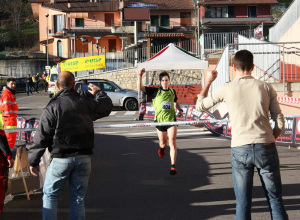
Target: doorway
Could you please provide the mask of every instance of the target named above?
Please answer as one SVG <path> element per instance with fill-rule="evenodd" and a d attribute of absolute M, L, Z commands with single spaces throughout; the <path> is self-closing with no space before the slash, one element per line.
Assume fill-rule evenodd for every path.
<path fill-rule="evenodd" d="M 108 47 L 109 51 L 107 52 L 116 52 L 116 39 L 110 39 L 108 40 L 109 44 L 109 49 Z"/>

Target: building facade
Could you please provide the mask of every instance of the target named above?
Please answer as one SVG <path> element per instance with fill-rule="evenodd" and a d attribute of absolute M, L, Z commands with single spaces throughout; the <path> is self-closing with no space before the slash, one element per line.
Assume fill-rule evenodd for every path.
<path fill-rule="evenodd" d="M 121 52 L 127 49 L 134 48 L 148 47 L 173 42 L 178 42 L 193 39 L 195 38 L 195 28 L 197 24 L 197 13 L 194 0 L 174 0 L 170 1 L 154 0 L 143 0 L 137 1 L 123 0 L 31 0 L 31 4 L 34 17 L 39 20 L 40 51 L 46 55 L 48 46 L 49 57 L 57 56 L 63 58 L 69 58 L 95 55 L 101 53 L 112 53 Z M 126 8 L 139 9 L 148 9 L 147 13 L 139 14 L 144 19 L 130 20 L 126 20 Z"/>
<path fill-rule="evenodd" d="M 207 32 L 213 33 L 220 32 L 237 32 L 248 29 L 252 29 L 252 30 L 262 23 L 264 26 L 266 31 L 275 24 L 271 15 L 270 11 L 273 4 L 279 4 L 276 0 L 225 0 L 205 0 L 200 3 L 200 15 L 202 19 L 202 25 L 206 28 Z M 266 36 L 269 33 L 265 33 Z"/>

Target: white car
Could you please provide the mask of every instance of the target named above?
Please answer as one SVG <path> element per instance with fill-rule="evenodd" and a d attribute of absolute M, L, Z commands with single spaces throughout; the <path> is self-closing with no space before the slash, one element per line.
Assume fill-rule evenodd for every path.
<path fill-rule="evenodd" d="M 56 68 L 54 67 L 53 67 L 50 72 L 49 80 L 48 85 L 48 90 L 49 98 L 53 98 L 52 97 L 56 92 L 57 89 L 56 88 L 55 84 L 57 80 L 58 74 L 58 72 Z"/>
<path fill-rule="evenodd" d="M 125 90 L 123 89 L 115 83 L 111 81 L 102 79 L 87 79 L 88 84 L 91 83 L 99 87 L 102 91 L 106 92 L 109 97 L 110 97 L 112 101 L 114 106 L 124 107 L 126 110 L 130 111 L 134 111 L 138 110 L 138 92 L 131 90 Z M 82 80 L 78 80 L 77 82 L 76 80 L 75 90 L 81 90 Z"/>

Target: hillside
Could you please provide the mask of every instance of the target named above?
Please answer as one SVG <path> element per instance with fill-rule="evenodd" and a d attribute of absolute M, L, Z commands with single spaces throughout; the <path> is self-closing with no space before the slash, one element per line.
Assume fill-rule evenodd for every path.
<path fill-rule="evenodd" d="M 35 47 L 38 43 L 39 39 L 38 30 L 38 21 L 33 18 L 30 2 L 29 0 L 13 0 L 15 1 L 7 0 L 1 0 L 0 3 L 0 51 L 6 50 L 7 51 L 13 48 L 17 50 L 28 50 Z"/>

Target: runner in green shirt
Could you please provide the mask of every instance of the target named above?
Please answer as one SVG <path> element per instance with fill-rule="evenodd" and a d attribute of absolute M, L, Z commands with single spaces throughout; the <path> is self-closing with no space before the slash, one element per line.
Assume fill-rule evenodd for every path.
<path fill-rule="evenodd" d="M 160 73 L 159 78 L 161 87 L 157 88 L 145 87 L 142 82 L 142 76 L 145 72 L 145 69 L 142 69 L 139 74 L 138 79 L 139 81 L 138 86 L 138 90 L 143 92 L 152 97 L 154 109 L 155 109 L 155 122 L 172 122 L 176 121 L 176 116 L 175 105 L 179 112 L 179 117 L 182 117 L 183 111 L 177 101 L 176 91 L 169 87 L 170 83 L 170 78 L 168 73 L 164 72 Z M 169 139 L 171 166 L 170 174 L 174 176 L 177 172 L 175 167 L 177 155 L 176 141 L 177 131 L 177 126 L 156 126 L 159 140 L 159 147 L 158 154 L 160 158 L 164 158 L 165 154 L 165 148 L 167 144 L 168 137 Z"/>

